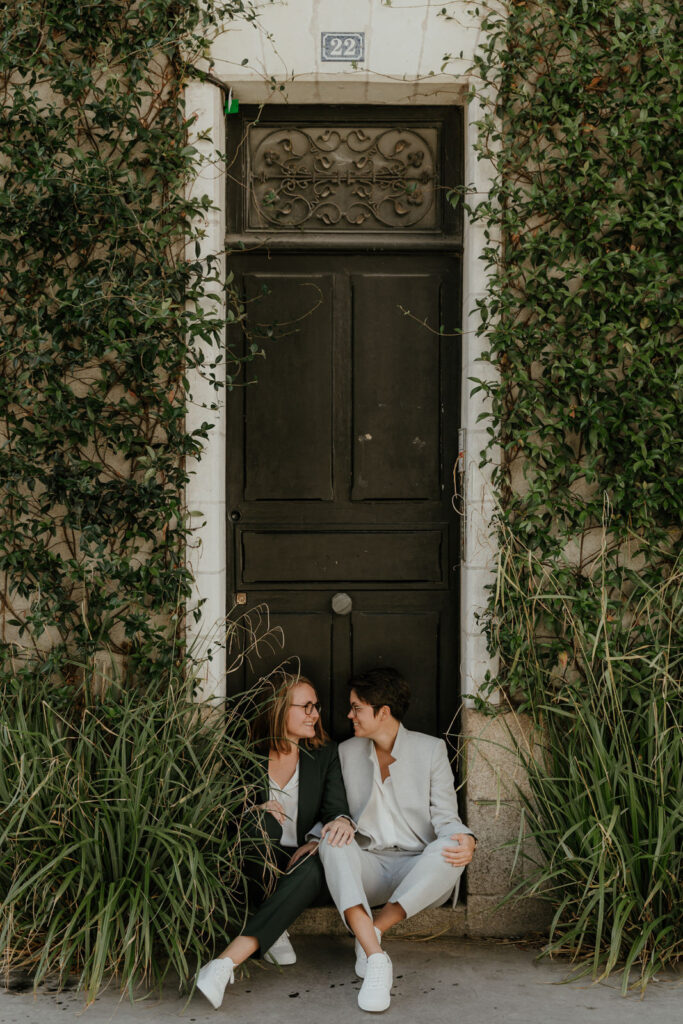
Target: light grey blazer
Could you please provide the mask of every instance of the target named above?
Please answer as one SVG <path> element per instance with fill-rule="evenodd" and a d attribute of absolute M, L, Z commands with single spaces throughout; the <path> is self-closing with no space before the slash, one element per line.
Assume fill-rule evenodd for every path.
<path fill-rule="evenodd" d="M 426 734 L 410 731 L 401 724 L 391 753 L 395 760 L 390 769 L 394 791 L 409 825 L 426 846 L 438 838 L 446 838 L 456 833 L 474 834 L 460 819 L 453 777 L 444 741 Z M 354 737 L 341 743 L 338 749 L 351 817 L 358 822 L 369 800 L 373 782 L 372 740 L 360 737 Z"/>

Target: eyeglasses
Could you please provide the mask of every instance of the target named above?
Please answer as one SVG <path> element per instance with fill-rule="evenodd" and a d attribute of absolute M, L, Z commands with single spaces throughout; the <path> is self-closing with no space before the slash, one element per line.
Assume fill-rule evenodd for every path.
<path fill-rule="evenodd" d="M 360 705 L 356 704 L 352 704 L 350 707 L 350 711 L 353 716 L 356 717 L 360 711 L 361 711 L 365 708 L 370 708 L 377 709 L 381 705 L 367 704 Z"/>
<path fill-rule="evenodd" d="M 321 703 L 308 702 L 305 704 L 296 704 L 292 703 L 289 707 L 300 707 L 304 709 L 306 715 L 311 715 L 314 710 L 319 714 L 320 714 L 322 707 Z"/>

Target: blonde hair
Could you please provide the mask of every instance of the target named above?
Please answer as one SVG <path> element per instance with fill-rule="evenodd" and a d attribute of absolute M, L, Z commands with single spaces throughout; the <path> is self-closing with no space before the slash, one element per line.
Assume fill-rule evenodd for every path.
<path fill-rule="evenodd" d="M 294 687 L 300 684 L 307 684 L 316 690 L 309 678 L 297 673 L 279 671 L 262 680 L 262 690 L 258 701 L 260 709 L 251 727 L 251 736 L 254 743 L 264 752 L 274 750 L 283 755 L 291 750 L 291 742 L 287 739 L 286 726 L 287 714 L 292 703 L 292 695 Z M 330 741 L 322 725 L 320 715 L 315 724 L 315 735 L 310 739 L 301 740 L 305 745 L 313 749 L 318 748 Z"/>

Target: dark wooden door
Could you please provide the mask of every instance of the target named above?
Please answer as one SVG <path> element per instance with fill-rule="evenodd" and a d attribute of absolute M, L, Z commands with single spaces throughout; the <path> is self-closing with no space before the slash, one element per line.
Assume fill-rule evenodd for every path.
<path fill-rule="evenodd" d="M 337 739 L 348 736 L 346 681 L 352 673 L 380 664 L 393 664 L 407 677 L 415 696 L 406 724 L 434 734 L 448 727 L 458 700 L 457 605 L 459 520 L 452 506 L 452 477 L 457 448 L 460 345 L 458 332 L 460 264 L 458 252 L 420 248 L 410 236 L 389 252 L 381 246 L 386 231 L 369 246 L 328 244 L 326 238 L 263 244 L 233 258 L 252 333 L 266 353 L 249 367 L 248 382 L 229 396 L 228 532 L 233 602 L 239 594 L 247 608 L 266 603 L 273 623 L 284 630 L 285 649 L 253 658 L 250 674 L 268 670 L 285 657 L 296 657 L 317 688 L 326 709 L 325 722 Z M 245 685 L 244 674 L 228 679 L 231 690 Z"/>

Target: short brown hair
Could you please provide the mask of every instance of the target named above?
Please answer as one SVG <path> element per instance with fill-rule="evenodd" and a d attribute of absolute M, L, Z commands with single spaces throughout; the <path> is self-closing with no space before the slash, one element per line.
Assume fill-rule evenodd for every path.
<path fill-rule="evenodd" d="M 315 690 L 313 683 L 306 676 L 280 670 L 261 680 L 261 691 L 257 697 L 259 711 L 251 727 L 251 736 L 253 741 L 264 753 L 272 749 L 283 754 L 289 753 L 291 745 L 286 736 L 286 717 L 291 704 L 293 687 L 302 683 L 308 684 Z M 315 724 L 315 734 L 313 738 L 301 741 L 310 748 L 318 748 L 330 741 L 322 725 L 322 720 L 319 716 Z"/>
<path fill-rule="evenodd" d="M 381 706 L 388 706 L 393 717 L 398 721 L 402 721 L 406 714 L 410 703 L 410 690 L 407 683 L 395 668 L 386 666 L 373 669 L 353 677 L 348 684 L 350 690 L 354 690 L 360 700 L 373 706 L 375 718 Z"/>

